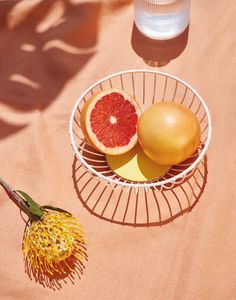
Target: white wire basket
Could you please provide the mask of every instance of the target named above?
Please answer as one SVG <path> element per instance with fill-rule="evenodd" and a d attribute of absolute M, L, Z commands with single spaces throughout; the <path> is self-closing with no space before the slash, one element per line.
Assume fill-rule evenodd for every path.
<path fill-rule="evenodd" d="M 205 103 L 202 98 L 189 84 L 175 76 L 165 73 L 153 70 L 130 70 L 116 73 L 108 76 L 98 81 L 89 87 L 79 98 L 75 104 L 71 114 L 69 125 L 69 131 L 71 144 L 77 158 L 85 169 L 96 179 L 102 183 L 109 186 L 113 189 L 122 189 L 126 191 L 133 189 L 138 193 L 140 188 L 147 190 L 151 188 L 157 191 L 171 190 L 177 185 L 184 183 L 194 172 L 199 164 L 203 159 L 209 145 L 212 129 L 210 113 Z M 165 175 L 158 179 L 145 182 L 135 182 L 121 178 L 111 170 L 107 163 L 105 155 L 98 152 L 89 145 L 86 141 L 80 126 L 80 118 L 82 109 L 87 100 L 100 91 L 105 90 L 111 88 L 118 88 L 124 90 L 135 97 L 140 104 L 142 111 L 153 104 L 162 101 L 171 101 L 183 104 L 193 112 L 199 120 L 201 131 L 201 142 L 196 152 L 188 159 L 182 163 L 171 167 Z"/>

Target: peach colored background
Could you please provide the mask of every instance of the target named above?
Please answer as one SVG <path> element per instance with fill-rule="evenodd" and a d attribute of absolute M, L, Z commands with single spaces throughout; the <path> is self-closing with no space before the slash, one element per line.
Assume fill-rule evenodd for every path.
<path fill-rule="evenodd" d="M 34 1 L 4 1 L 0 3 L 0 60 L 0 139 L 1 176 L 13 186 L 26 191 L 43 204 L 51 204 L 62 207 L 78 216 L 88 235 L 88 253 L 89 257 L 84 276 L 73 284 L 64 284 L 62 290 L 54 291 L 30 280 L 24 272 L 21 250 L 21 240 L 24 224 L 17 209 L 0 189 L 1 202 L 0 235 L 1 239 L 0 258 L 0 299 L 62 299 L 97 299 L 101 300 L 110 299 L 124 300 L 128 299 L 189 300 L 207 299 L 211 300 L 236 299 L 236 201 L 235 184 L 236 164 L 235 155 L 236 151 L 235 56 L 235 45 L 236 7 L 234 1 L 193 0 L 187 48 L 167 54 L 175 58 L 159 69 L 178 76 L 187 81 L 203 96 L 211 112 L 213 124 L 213 135 L 208 154 L 208 182 L 199 202 L 192 211 L 161 227 L 133 228 L 109 223 L 90 214 L 82 205 L 73 186 L 72 169 L 74 158 L 68 135 L 68 122 L 71 110 L 78 96 L 93 82 L 111 73 L 132 68 L 149 68 L 131 45 L 133 22 L 132 1 Z M 161 61 L 167 57 L 162 53 Z"/>

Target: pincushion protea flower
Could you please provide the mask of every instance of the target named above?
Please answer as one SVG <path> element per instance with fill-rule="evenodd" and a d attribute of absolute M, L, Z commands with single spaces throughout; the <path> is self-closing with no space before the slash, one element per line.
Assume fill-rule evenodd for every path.
<path fill-rule="evenodd" d="M 56 273 L 61 276 L 66 275 L 73 271 L 73 267 L 70 265 L 72 261 L 77 262 L 80 272 L 84 269 L 83 261 L 87 258 L 86 253 L 84 234 L 81 227 L 78 223 L 75 217 L 67 213 L 55 211 L 45 211 L 42 219 L 35 221 L 29 226 L 27 225 L 24 233 L 22 247 L 24 258 L 28 267 L 27 269 L 32 271 L 35 275 L 38 272 L 52 276 Z"/>
<path fill-rule="evenodd" d="M 85 236 L 81 226 L 78 222 L 77 218 L 66 211 L 62 209 L 49 206 L 41 206 L 34 201 L 31 197 L 24 192 L 20 191 L 13 191 L 6 182 L 4 182 L 0 177 L 0 183 L 4 188 L 10 197 L 21 210 L 27 214 L 29 218 L 26 225 L 23 237 L 22 247 L 23 255 L 25 261 L 26 271 L 30 277 L 34 276 L 34 278 L 42 283 L 46 276 L 49 281 L 52 281 L 56 279 L 74 278 L 73 274 L 77 273 L 79 277 L 83 272 L 84 266 L 83 261 L 87 260 Z"/>

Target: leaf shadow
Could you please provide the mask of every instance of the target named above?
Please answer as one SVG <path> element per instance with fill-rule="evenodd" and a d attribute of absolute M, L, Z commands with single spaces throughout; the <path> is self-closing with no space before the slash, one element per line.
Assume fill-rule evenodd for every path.
<path fill-rule="evenodd" d="M 0 3 L 0 41 L 1 45 L 0 54 L 0 75 L 1 79 L 0 92 L 0 103 L 2 103 L 13 111 L 20 112 L 31 112 L 35 110 L 43 111 L 57 98 L 61 91 L 68 81 L 80 72 L 97 51 L 96 47 L 99 31 L 100 18 L 102 5 L 100 1 L 92 3 L 83 2 L 78 4 L 73 4 L 66 0 L 58 1 L 53 0 L 51 1 L 38 1 L 29 3 L 24 7 L 25 1 L 4 1 Z M 5 131 L 6 127 L 1 128 L 0 138 L 2 138 L 25 127 L 21 126 L 15 127 L 10 125 L 13 128 Z M 51 25 L 47 25 L 46 20 L 50 18 L 50 14 L 59 10 L 60 13 Z M 5 120 L 10 124 L 12 120 Z M 61 7 L 55 7 L 60 3 Z"/>

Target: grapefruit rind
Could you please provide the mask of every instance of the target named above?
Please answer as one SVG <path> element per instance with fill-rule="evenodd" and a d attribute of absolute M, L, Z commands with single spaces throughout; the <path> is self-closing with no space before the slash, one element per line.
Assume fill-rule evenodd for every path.
<path fill-rule="evenodd" d="M 197 118 L 193 112 L 182 104 L 164 101 L 155 104 L 151 106 L 144 111 L 138 122 L 138 128 L 137 130 L 139 142 L 143 150 L 148 157 L 159 164 L 164 165 L 176 165 L 182 162 L 191 156 L 197 149 L 200 143 L 200 124 Z"/>

